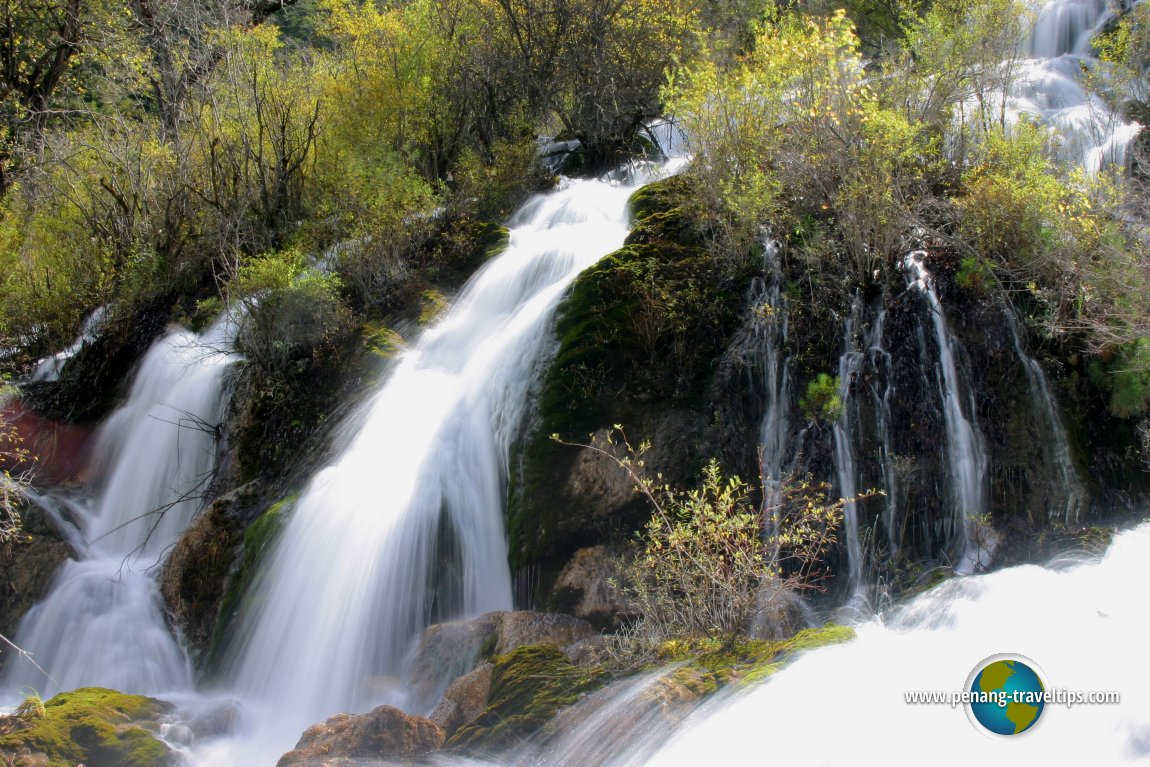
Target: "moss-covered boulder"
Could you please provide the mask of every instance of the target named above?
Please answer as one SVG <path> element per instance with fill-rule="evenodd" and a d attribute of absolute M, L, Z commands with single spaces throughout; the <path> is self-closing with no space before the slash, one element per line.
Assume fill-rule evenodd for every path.
<path fill-rule="evenodd" d="M 600 675 L 573 665 L 561 651 L 549 646 L 527 646 L 493 659 L 489 704 L 482 714 L 455 734 L 448 743 L 449 748 L 458 751 L 491 753 L 500 751 L 536 735 L 551 721 L 560 710 L 576 702 L 585 694 L 599 687 L 603 683 Z"/>
<path fill-rule="evenodd" d="M 42 511 L 32 505 L 21 509 L 22 527 L 21 533 L 0 543 L 0 634 L 13 637 L 23 615 L 47 593 L 59 567 L 74 553 Z"/>
<path fill-rule="evenodd" d="M 641 188 L 631 199 L 634 227 L 622 248 L 579 275 L 555 319 L 559 348 L 541 386 L 537 416 L 522 443 L 509 499 L 508 522 L 513 567 L 531 572 L 542 601 L 573 551 L 628 536 L 645 522 L 651 511 L 611 460 L 549 440 L 553 433 L 578 444 L 620 423 L 635 444 L 648 439 L 653 445 L 645 457 L 648 469 L 679 485 L 690 485 L 707 459 L 724 453 L 723 436 L 729 424 L 716 419 L 722 388 L 715 386 L 721 359 L 745 315 L 747 290 L 758 259 L 743 263 L 715 258 L 685 207 L 682 180 L 672 179 Z M 740 460 L 726 462 L 743 474 L 753 470 L 754 448 L 748 448 Z M 758 422 L 758 411 L 748 421 Z"/>
<path fill-rule="evenodd" d="M 267 487 L 262 483 L 253 481 L 217 499 L 200 513 L 179 539 L 165 565 L 161 582 L 161 590 L 172 617 L 183 633 L 194 661 L 206 661 L 210 671 L 215 650 L 219 648 L 263 553 L 278 527 L 287 500 L 269 504 Z"/>
<path fill-rule="evenodd" d="M 148 697 L 129 695 L 102 688 L 83 688 L 60 694 L 40 706 L 38 699 L 31 699 L 0 723 L 0 759 L 4 764 L 37 765 L 44 767 L 74 767 L 81 764 L 91 767 L 165 767 L 176 763 L 176 756 L 155 734 L 159 728 L 158 719 L 171 708 L 168 704 Z"/>

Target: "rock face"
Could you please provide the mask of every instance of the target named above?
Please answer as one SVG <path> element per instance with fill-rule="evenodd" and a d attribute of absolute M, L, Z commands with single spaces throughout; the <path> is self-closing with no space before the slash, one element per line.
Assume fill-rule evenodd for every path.
<path fill-rule="evenodd" d="M 413 711 L 430 711 L 451 682 L 493 656 L 506 654 L 517 648 L 529 645 L 546 645 L 559 649 L 596 633 L 588 622 L 566 615 L 522 611 L 518 612 L 492 612 L 473 619 L 456 621 L 431 626 L 424 633 L 410 665 L 411 670 L 407 685 L 411 695 Z"/>
<path fill-rule="evenodd" d="M 42 705 L 35 699 L 29 699 L 11 715 L 0 718 L 0 764 L 33 767 L 74 767 L 81 764 L 91 767 L 165 767 L 176 764 L 176 755 L 153 734 L 159 727 L 157 720 L 171 708 L 164 702 L 141 696 L 128 695 L 102 688 L 82 688 L 68 693 L 61 693 Z"/>
<path fill-rule="evenodd" d="M 22 511 L 23 530 L 21 535 L 0 545 L 0 632 L 7 636 L 14 636 L 16 627 L 24 614 L 47 593 L 59 568 L 73 551 L 39 508 L 29 507 Z"/>
<path fill-rule="evenodd" d="M 577 550 L 558 576 L 549 601 L 549 606 L 557 611 L 573 615 L 603 629 L 614 629 L 627 614 L 633 612 L 623 592 L 610 584 L 611 579 L 617 582 L 621 576 L 619 562 L 621 551 L 612 546 L 601 545 Z"/>
<path fill-rule="evenodd" d="M 360 715 L 339 714 L 309 728 L 303 734 L 295 749 L 285 754 L 278 762 L 276 767 L 334 767 L 349 766 L 364 758 L 380 759 L 417 757 L 437 751 L 444 745 L 444 731 L 429 719 L 409 715 L 391 706 L 381 706 L 366 714 Z"/>

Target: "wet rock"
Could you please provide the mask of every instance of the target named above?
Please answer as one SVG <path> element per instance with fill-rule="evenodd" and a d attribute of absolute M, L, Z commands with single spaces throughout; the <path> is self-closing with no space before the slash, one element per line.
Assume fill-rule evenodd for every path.
<path fill-rule="evenodd" d="M 634 612 L 622 590 L 611 585 L 612 581 L 619 582 L 622 573 L 619 564 L 621 552 L 612 546 L 598 545 L 576 551 L 561 572 L 552 590 L 550 604 L 556 611 L 566 613 L 585 620 L 600 629 L 615 629 L 627 615 Z"/>
<path fill-rule="evenodd" d="M 601 635 L 596 635 L 575 642 L 563 648 L 563 652 L 574 665 L 582 667 L 590 667 L 602 665 L 608 658 L 608 639 Z"/>
<path fill-rule="evenodd" d="M 589 622 L 564 614 L 521 611 L 504 613 L 500 627 L 499 639 L 494 651 L 498 655 L 506 654 L 518 648 L 530 645 L 544 645 L 556 647 L 562 647 L 596 634 Z"/>
<path fill-rule="evenodd" d="M 594 674 L 574 666 L 557 648 L 537 645 L 522 647 L 494 659 L 488 707 L 471 723 L 461 728 L 448 743 L 456 751 L 491 753 L 521 743 L 535 736 L 551 722 L 559 711 L 575 703 L 601 685 L 601 679 Z"/>
<path fill-rule="evenodd" d="M 595 634 L 593 627 L 585 621 L 566 615 L 524 611 L 487 613 L 476 618 L 433 625 L 425 630 L 410 666 L 411 672 L 408 681 L 412 710 L 429 711 L 437 702 L 451 681 L 467 673 L 486 660 L 527 645 L 545 645 L 560 648 Z"/>
<path fill-rule="evenodd" d="M 475 720 L 487 707 L 491 686 L 493 667 L 492 663 L 484 663 L 472 671 L 458 678 L 448 686 L 439 704 L 429 718 L 443 729 L 447 737 L 451 737 L 457 730 Z"/>
<path fill-rule="evenodd" d="M 72 550 L 42 511 L 35 507 L 26 507 L 22 512 L 23 528 L 21 534 L 0 545 L 0 633 L 14 637 L 16 628 L 23 615 L 47 593 L 59 568 L 72 554 Z"/>
<path fill-rule="evenodd" d="M 283 755 L 277 763 L 277 767 L 349 767 L 364 758 L 406 758 L 422 756 L 439 750 L 444 742 L 444 731 L 429 719 L 409 715 L 391 706 L 381 706 L 368 713 L 360 715 L 339 714 L 309 728 L 304 732 L 295 749 Z"/>

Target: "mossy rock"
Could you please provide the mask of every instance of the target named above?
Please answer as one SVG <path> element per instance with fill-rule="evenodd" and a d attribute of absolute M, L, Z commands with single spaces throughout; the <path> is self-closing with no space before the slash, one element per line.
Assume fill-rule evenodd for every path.
<path fill-rule="evenodd" d="M 13 730 L 0 737 L 0 758 L 5 764 L 20 763 L 19 758 L 46 767 L 74 767 L 80 763 L 90 767 L 165 767 L 176 763 L 176 755 L 154 735 L 159 726 L 156 720 L 171 707 L 164 702 L 147 697 L 123 694 L 109 689 L 92 687 L 59 694 L 40 707 L 36 705 L 24 705 L 6 726 Z M 34 755 L 42 755 L 45 760 L 30 761 Z"/>
<path fill-rule="evenodd" d="M 589 433 L 622 423 L 636 443 L 648 438 L 674 460 L 674 465 L 660 463 L 656 454 L 649 455 L 648 468 L 675 483 L 690 484 L 707 457 L 721 450 L 707 430 L 715 418 L 710 395 L 721 357 L 743 318 L 747 284 L 754 269 L 735 268 L 712 257 L 690 211 L 680 206 L 684 198 L 681 178 L 644 186 L 630 198 L 634 227 L 623 247 L 580 274 L 558 311 L 555 326 L 559 347 L 541 385 L 536 419 L 521 446 L 522 459 L 509 496 L 508 523 L 513 569 L 542 566 L 541 597 L 571 551 L 627 535 L 642 526 L 650 512 L 639 498 L 629 495 L 621 504 L 576 492 L 578 451 L 550 441 L 551 433 L 581 444 Z M 679 443 L 674 449 L 664 444 L 669 437 Z"/>
<path fill-rule="evenodd" d="M 601 686 L 602 680 L 599 674 L 574 666 L 561 651 L 549 646 L 533 645 L 520 648 L 494 659 L 489 705 L 479 717 L 456 733 L 448 743 L 448 747 L 457 751 L 494 753 L 503 750 L 537 734 L 551 721 L 560 710 L 576 702 L 584 695 Z"/>
<path fill-rule="evenodd" d="M 808 650 L 852 640 L 856 634 L 851 627 L 828 623 L 822 627 L 805 629 L 786 639 L 778 640 L 751 640 L 728 646 L 712 640 L 696 641 L 671 641 L 664 644 L 659 653 L 661 663 L 676 662 L 684 664 L 673 678 L 678 682 L 690 681 L 692 689 L 706 695 L 730 683 L 751 684 L 768 678 L 788 663 L 795 655 Z"/>

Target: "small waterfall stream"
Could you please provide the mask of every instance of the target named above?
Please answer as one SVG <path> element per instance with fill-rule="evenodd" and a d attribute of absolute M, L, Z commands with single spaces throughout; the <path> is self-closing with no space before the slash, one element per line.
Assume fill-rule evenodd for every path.
<path fill-rule="evenodd" d="M 1052 517 L 1069 526 L 1077 523 L 1086 506 L 1088 499 L 1072 455 L 1070 443 L 1051 384 L 1038 361 L 1027 353 L 1024 346 L 1017 316 L 1011 309 L 1003 309 L 1015 351 L 1024 369 L 1035 413 L 1038 419 L 1043 437 L 1043 451 L 1058 488 L 1053 497 L 1062 499 L 1061 503 L 1051 504 L 1049 510 Z"/>
<path fill-rule="evenodd" d="M 11 658 L 2 685 L 9 697 L 17 697 L 24 686 L 37 690 L 46 698 L 58 691 L 96 684 L 134 693 L 156 694 L 185 689 L 191 685 L 191 670 L 186 655 L 165 623 L 161 599 L 152 571 L 194 516 L 215 462 L 215 428 L 223 416 L 225 371 L 234 358 L 229 352 L 235 323 L 226 315 L 202 335 L 176 329 L 155 343 L 143 359 L 128 398 L 101 428 L 96 447 L 102 485 L 90 511 L 73 504 L 81 519 L 81 528 L 68 537 L 79 548 L 77 559 L 67 561 L 57 574 L 49 595 L 23 617 L 15 642 L 33 655 L 37 663 L 52 675 L 51 679 L 22 658 Z"/>
<path fill-rule="evenodd" d="M 959 573 L 969 573 L 981 566 L 989 565 L 993 546 L 989 531 L 980 522 L 986 510 L 987 459 L 982 437 L 975 420 L 973 396 L 968 392 L 964 404 L 963 390 L 956 361 L 958 343 L 947 327 L 945 312 L 934 286 L 934 281 L 924 263 L 926 252 L 916 251 L 905 256 L 903 266 L 907 275 L 908 289 L 918 292 L 923 298 L 930 314 L 937 354 L 935 373 L 943 407 L 946 430 L 946 457 L 954 518 L 954 533 L 960 553 L 955 568 Z"/>
<path fill-rule="evenodd" d="M 379 692 L 400 674 L 412 641 L 434 620 L 512 608 L 512 592 L 503 522 L 509 448 L 524 416 L 538 368 L 550 348 L 549 320 L 563 293 L 580 272 L 620 246 L 628 231 L 626 202 L 637 184 L 568 180 L 559 191 L 533 198 L 512 219 L 509 247 L 472 278 L 447 314 L 410 346 L 362 416 L 357 433 L 344 453 L 309 484 L 264 562 L 233 644 L 228 677 L 251 714 L 248 729 L 237 740 L 211 745 L 196 758 L 209 765 L 270 762 L 292 746 L 304 728 L 337 712 L 363 710 L 384 700 L 402 704 L 402 695 Z"/>

